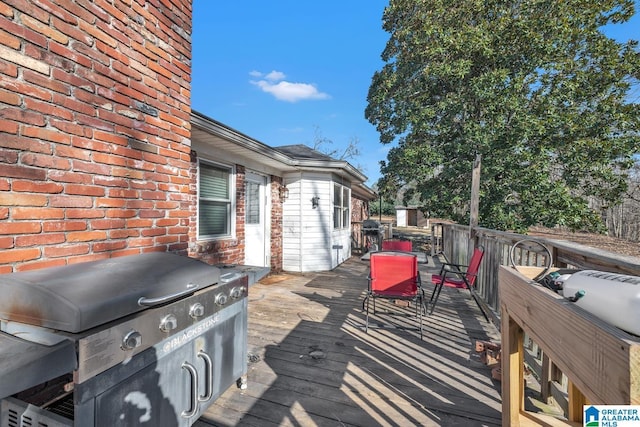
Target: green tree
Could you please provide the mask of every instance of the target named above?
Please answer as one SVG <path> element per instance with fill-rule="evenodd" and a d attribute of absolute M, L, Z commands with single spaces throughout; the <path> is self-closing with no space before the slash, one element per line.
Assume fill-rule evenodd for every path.
<path fill-rule="evenodd" d="M 434 215 L 464 223 L 468 221 L 472 164 L 477 153 L 482 155 L 480 225 L 491 228 L 522 231 L 535 224 L 595 229 L 602 225 L 599 213 L 589 209 L 588 198 L 595 198 L 612 207 L 626 188 L 626 172 L 633 163 L 633 155 L 639 152 L 640 106 L 625 98 L 633 84 L 637 84 L 640 57 L 637 40 L 619 43 L 601 33 L 601 26 L 627 21 L 634 13 L 634 0 L 616 1 L 539 0 L 523 1 L 472 0 L 456 2 L 441 0 L 391 0 L 383 15 L 383 27 L 391 36 L 381 56 L 386 65 L 372 77 L 365 116 L 379 131 L 382 143 L 396 143 L 381 166 L 380 189 L 387 198 L 412 183 L 404 197 L 420 196 L 424 207 Z"/>
<path fill-rule="evenodd" d="M 391 216 L 396 215 L 395 204 L 395 198 L 386 198 L 379 195 L 377 198 L 369 203 L 369 214 L 372 218 L 380 215 Z M 373 185 L 373 189 L 380 194 L 378 191 L 378 187 L 377 183 Z"/>

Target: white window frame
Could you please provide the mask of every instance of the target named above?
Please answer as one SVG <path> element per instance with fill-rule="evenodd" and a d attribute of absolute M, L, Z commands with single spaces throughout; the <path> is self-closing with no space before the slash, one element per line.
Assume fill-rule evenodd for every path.
<path fill-rule="evenodd" d="M 235 238 L 236 230 L 236 175 L 235 166 L 211 161 L 203 159 L 199 159 L 198 164 L 197 199 L 197 240 L 213 240 L 230 239 Z M 228 233 L 202 235 L 200 229 L 201 191 L 200 193 L 201 166 L 203 163 L 212 167 L 227 170 L 229 182 L 228 184 L 229 192 L 229 199 L 210 199 L 213 201 L 228 203 L 227 213 L 228 217 Z"/>
<path fill-rule="evenodd" d="M 333 227 L 335 230 L 346 229 L 350 227 L 350 206 L 351 192 L 350 188 L 335 182 L 333 184 Z"/>

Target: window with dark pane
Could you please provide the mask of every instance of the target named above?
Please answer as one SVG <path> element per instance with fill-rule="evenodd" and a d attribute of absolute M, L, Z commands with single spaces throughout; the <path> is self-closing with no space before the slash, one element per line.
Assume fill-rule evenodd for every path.
<path fill-rule="evenodd" d="M 245 217 L 246 224 L 260 224 L 260 184 L 251 181 L 247 181 L 246 186 L 246 204 L 245 208 L 246 212 L 246 219 Z"/>
<path fill-rule="evenodd" d="M 343 228 L 347 228 L 350 223 L 350 189 L 346 187 L 342 187 L 342 224 L 341 224 Z"/>
<path fill-rule="evenodd" d="M 337 184 L 334 184 L 333 199 L 333 216 L 334 228 L 338 229 L 341 228 L 341 186 Z"/>
<path fill-rule="evenodd" d="M 333 199 L 333 221 L 335 229 L 345 228 L 349 227 L 350 219 L 349 209 L 350 205 L 350 189 L 341 185 L 336 183 L 334 184 Z"/>
<path fill-rule="evenodd" d="M 201 162 L 199 174 L 199 212 L 198 231 L 199 237 L 209 237 L 229 235 L 231 232 L 231 207 L 230 186 L 231 168 Z"/>

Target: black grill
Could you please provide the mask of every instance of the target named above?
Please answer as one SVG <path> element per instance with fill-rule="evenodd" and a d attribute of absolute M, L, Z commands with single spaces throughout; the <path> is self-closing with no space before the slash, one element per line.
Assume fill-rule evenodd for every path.
<path fill-rule="evenodd" d="M 368 219 L 363 221 L 362 228 L 364 234 L 368 236 L 378 236 L 382 234 L 383 229 L 380 223 L 374 220 L 373 220 Z"/>
<path fill-rule="evenodd" d="M 378 250 L 381 248 L 384 230 L 384 227 L 377 221 L 368 219 L 363 221 L 362 226 L 362 232 L 363 236 L 368 242 L 366 246 L 367 250 L 374 251 Z"/>
<path fill-rule="evenodd" d="M 195 259 L 168 253 L 149 253 L 76 264 L 55 268 L 1 275 L 0 280 L 0 426 L 93 427 L 120 425 L 138 425 L 134 420 L 145 417 L 145 424 L 161 427 L 190 426 L 233 383 L 246 388 L 247 358 L 247 339 L 248 277 L 241 268 L 228 270 L 224 275 L 219 269 Z M 143 406 L 138 406 L 138 396 L 144 396 Z"/>

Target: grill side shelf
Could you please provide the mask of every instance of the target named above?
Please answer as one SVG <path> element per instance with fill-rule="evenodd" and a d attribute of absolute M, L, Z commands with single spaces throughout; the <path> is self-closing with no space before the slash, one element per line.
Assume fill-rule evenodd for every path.
<path fill-rule="evenodd" d="M 0 398 L 6 397 L 62 375 L 70 372 L 77 368 L 77 364 L 74 341 L 64 340 L 54 345 L 50 346 L 35 343 L 1 332 L 0 333 L 0 381 Z"/>

